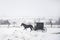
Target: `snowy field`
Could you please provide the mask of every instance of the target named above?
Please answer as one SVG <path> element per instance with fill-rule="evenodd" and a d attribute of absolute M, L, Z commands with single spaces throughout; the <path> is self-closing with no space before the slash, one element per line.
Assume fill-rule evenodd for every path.
<path fill-rule="evenodd" d="M 60 40 L 60 28 L 47 28 L 47 32 L 38 31 L 34 31 L 34 30 L 30 32 L 30 31 L 29 27 L 27 30 L 23 30 L 23 27 L 11 27 L 9 28 L 5 26 L 4 28 L 0 26 L 0 40 Z"/>

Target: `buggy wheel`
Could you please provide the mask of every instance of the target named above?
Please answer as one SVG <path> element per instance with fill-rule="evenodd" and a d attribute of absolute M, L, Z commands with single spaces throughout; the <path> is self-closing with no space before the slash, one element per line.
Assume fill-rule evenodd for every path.
<path fill-rule="evenodd" d="M 47 32 L 47 28 L 45 26 L 44 29 L 43 28 L 42 32 Z"/>

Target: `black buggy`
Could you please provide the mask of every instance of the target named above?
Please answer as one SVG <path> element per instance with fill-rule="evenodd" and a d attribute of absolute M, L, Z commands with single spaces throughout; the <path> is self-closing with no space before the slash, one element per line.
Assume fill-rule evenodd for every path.
<path fill-rule="evenodd" d="M 34 28 L 35 32 L 37 30 L 41 30 L 42 32 L 46 32 L 48 30 L 46 29 L 48 28 L 44 27 L 44 23 L 37 22 L 35 27 Z"/>

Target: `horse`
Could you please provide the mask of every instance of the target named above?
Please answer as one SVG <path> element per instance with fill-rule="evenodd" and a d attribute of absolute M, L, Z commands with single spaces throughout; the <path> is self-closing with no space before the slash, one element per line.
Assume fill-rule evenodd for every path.
<path fill-rule="evenodd" d="M 33 26 L 30 24 L 28 25 L 23 23 L 20 25 L 24 27 L 24 29 L 30 28 L 32 31 Z"/>

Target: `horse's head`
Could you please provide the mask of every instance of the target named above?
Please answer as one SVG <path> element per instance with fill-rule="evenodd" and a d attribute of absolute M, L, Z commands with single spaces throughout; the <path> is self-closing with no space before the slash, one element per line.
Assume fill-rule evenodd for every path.
<path fill-rule="evenodd" d="M 25 24 L 23 23 L 20 25 L 23 26 Z"/>

